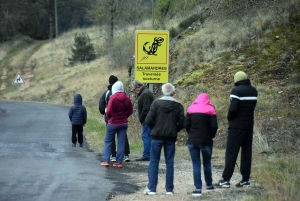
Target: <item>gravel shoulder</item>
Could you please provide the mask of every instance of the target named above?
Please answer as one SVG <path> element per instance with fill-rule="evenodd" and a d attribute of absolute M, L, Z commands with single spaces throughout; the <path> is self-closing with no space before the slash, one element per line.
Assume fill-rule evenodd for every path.
<path fill-rule="evenodd" d="M 111 166 L 107 168 L 107 178 L 113 181 L 117 185 L 107 200 L 115 201 L 142 200 L 149 200 L 153 201 L 160 200 L 169 200 L 180 201 L 184 200 L 188 201 L 193 200 L 237 200 L 242 200 L 245 198 L 255 194 L 260 194 L 263 190 L 259 184 L 253 180 L 251 180 L 251 186 L 247 188 L 236 188 L 235 184 L 239 182 L 241 178 L 236 165 L 235 172 L 231 180 L 231 188 L 227 189 L 223 189 L 217 188 L 215 191 L 209 192 L 204 189 L 202 192 L 202 196 L 198 197 L 192 196 L 191 194 L 194 189 L 192 170 L 192 164 L 191 160 L 179 158 L 175 158 L 175 162 L 174 195 L 166 195 L 165 187 L 165 172 L 166 168 L 164 159 L 162 154 L 162 156 L 159 167 L 158 183 L 157 190 L 157 195 L 144 195 L 143 190 L 148 182 L 147 172 L 148 162 L 138 162 L 133 160 L 139 156 L 130 155 L 131 161 L 123 164 L 123 168 L 115 168 Z M 212 160 L 213 170 L 213 183 L 216 183 L 221 177 L 224 165 L 218 165 L 220 159 L 214 156 Z M 204 181 L 203 170 L 202 172 L 202 183 Z"/>

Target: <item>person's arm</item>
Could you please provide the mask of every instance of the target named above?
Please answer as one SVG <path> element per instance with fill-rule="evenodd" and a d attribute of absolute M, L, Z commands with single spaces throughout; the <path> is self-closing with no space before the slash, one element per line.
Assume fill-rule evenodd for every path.
<path fill-rule="evenodd" d="M 110 102 L 109 100 L 108 103 L 106 110 L 106 114 L 105 112 L 107 118 L 109 119 L 111 117 L 112 113 L 112 106 L 114 101 L 114 97 L 113 94 L 110 98 Z"/>
<path fill-rule="evenodd" d="M 127 114 L 127 119 L 131 114 L 132 116 L 133 111 L 133 107 L 131 101 L 129 97 L 128 96 L 125 102 L 125 104 L 127 111 L 126 110 Z"/>
<path fill-rule="evenodd" d="M 215 138 L 218 128 L 217 117 L 216 115 L 212 115 L 210 118 L 210 124 L 211 138 Z"/>
<path fill-rule="evenodd" d="M 143 119 L 144 121 L 150 109 L 151 103 L 151 97 L 147 94 L 143 94 L 142 98 L 141 96 L 142 100 L 142 108 L 140 118 L 140 122 L 143 122 Z"/>
<path fill-rule="evenodd" d="M 146 123 L 151 130 L 154 126 L 154 124 L 156 116 L 156 110 L 155 101 L 151 104 L 150 109 L 145 119 L 145 125 Z"/>
<path fill-rule="evenodd" d="M 69 119 L 72 123 L 73 110 L 72 107 L 71 107 L 68 114 L 69 118 Z"/>
<path fill-rule="evenodd" d="M 239 98 L 238 92 L 235 87 L 231 92 L 230 97 L 230 104 L 227 116 L 227 118 L 229 121 L 234 119 L 236 117 L 238 110 L 240 101 Z"/>
<path fill-rule="evenodd" d="M 191 118 L 190 114 L 187 113 L 185 117 L 184 123 L 184 127 L 187 132 L 188 134 L 191 127 Z"/>
<path fill-rule="evenodd" d="M 185 118 L 184 113 L 184 109 L 182 105 L 180 105 L 179 120 L 177 124 L 177 132 L 178 132 L 184 128 L 184 124 Z"/>
<path fill-rule="evenodd" d="M 84 126 L 86 124 L 87 120 L 87 112 L 85 106 L 83 106 L 83 120 Z"/>
<path fill-rule="evenodd" d="M 101 95 L 101 97 L 99 101 L 99 111 L 103 116 L 105 114 L 105 110 L 106 106 L 105 97 L 107 90 Z"/>

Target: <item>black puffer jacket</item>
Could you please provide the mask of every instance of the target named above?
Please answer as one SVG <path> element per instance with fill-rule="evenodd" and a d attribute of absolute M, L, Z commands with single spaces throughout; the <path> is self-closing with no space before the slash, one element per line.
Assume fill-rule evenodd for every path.
<path fill-rule="evenodd" d="M 185 119 L 185 123 L 184 125 L 189 135 L 188 136 L 188 144 L 193 144 L 205 146 L 213 145 L 213 141 L 212 138 L 214 138 L 216 134 L 218 128 L 217 117 L 218 116 L 214 115 L 200 113 L 188 114 L 187 112 Z"/>
<path fill-rule="evenodd" d="M 244 129 L 253 129 L 254 121 L 254 111 L 257 103 L 257 99 L 258 93 L 255 87 L 252 86 L 249 79 L 245 80 L 242 80 L 234 84 L 237 86 L 231 91 L 230 98 L 231 100 L 229 109 L 227 117 L 229 123 L 229 127 L 231 128 Z"/>
<path fill-rule="evenodd" d="M 82 125 L 86 124 L 87 120 L 87 114 L 85 106 L 82 105 L 82 96 L 80 94 L 76 94 L 74 97 L 74 104 L 70 109 L 69 114 L 69 118 L 73 126 L 74 125 Z"/>
<path fill-rule="evenodd" d="M 159 99 L 154 101 L 151 105 L 150 110 L 145 120 L 145 124 L 147 124 L 151 129 L 151 135 L 152 139 L 162 140 L 177 141 L 177 134 L 180 130 L 184 128 L 184 109 L 181 103 L 177 102 L 174 98 L 168 96 L 164 96 Z"/>

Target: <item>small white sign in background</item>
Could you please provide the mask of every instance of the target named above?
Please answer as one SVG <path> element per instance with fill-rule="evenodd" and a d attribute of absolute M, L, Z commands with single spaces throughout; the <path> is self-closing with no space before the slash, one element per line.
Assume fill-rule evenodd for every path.
<path fill-rule="evenodd" d="M 25 84 L 25 82 L 20 73 L 17 73 L 16 77 L 14 79 L 13 84 Z"/>

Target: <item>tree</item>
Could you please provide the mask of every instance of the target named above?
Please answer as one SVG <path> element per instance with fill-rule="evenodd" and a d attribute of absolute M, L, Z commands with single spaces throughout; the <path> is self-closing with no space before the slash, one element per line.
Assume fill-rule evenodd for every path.
<path fill-rule="evenodd" d="M 85 61 L 89 62 L 95 59 L 96 57 L 95 51 L 93 45 L 90 41 L 90 40 L 89 36 L 85 33 L 76 33 L 74 39 L 74 45 L 71 50 L 73 54 L 72 53 L 72 58 L 69 58 L 69 61 L 72 62 L 76 63 L 77 62 L 85 62 Z"/>

